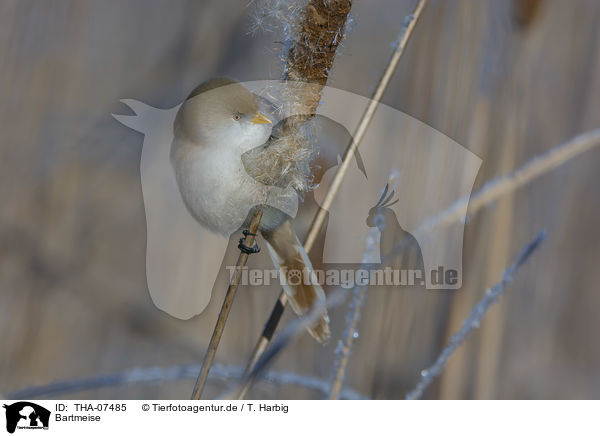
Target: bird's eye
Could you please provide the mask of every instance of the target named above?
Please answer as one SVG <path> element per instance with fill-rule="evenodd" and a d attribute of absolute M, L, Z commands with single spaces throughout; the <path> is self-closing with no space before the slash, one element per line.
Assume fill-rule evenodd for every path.
<path fill-rule="evenodd" d="M 234 114 L 233 116 L 233 120 L 238 121 L 242 118 L 241 117 L 239 114 Z"/>

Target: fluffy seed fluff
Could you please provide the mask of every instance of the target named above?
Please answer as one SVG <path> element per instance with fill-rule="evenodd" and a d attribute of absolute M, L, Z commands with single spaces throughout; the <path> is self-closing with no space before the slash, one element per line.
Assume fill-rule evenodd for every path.
<path fill-rule="evenodd" d="M 280 33 L 285 44 L 280 59 L 283 69 L 283 76 L 286 86 L 279 105 L 285 118 L 274 130 L 273 136 L 268 143 L 245 154 L 243 160 L 246 169 L 253 178 L 265 184 L 278 186 L 283 188 L 292 187 L 298 192 L 314 189 L 310 164 L 316 156 L 315 128 L 311 125 L 310 120 L 317 110 L 321 96 L 321 92 L 327 81 L 336 51 L 345 35 L 352 0 L 256 0 L 251 33 L 261 30 Z"/>
<path fill-rule="evenodd" d="M 248 174 L 256 180 L 266 185 L 273 185 L 285 189 L 290 187 L 300 193 L 314 189 L 312 174 L 310 165 L 316 154 L 316 131 L 310 120 L 296 123 L 301 116 L 293 116 L 287 118 L 276 125 L 269 141 L 263 145 L 248 151 L 242 155 L 242 161 Z"/>

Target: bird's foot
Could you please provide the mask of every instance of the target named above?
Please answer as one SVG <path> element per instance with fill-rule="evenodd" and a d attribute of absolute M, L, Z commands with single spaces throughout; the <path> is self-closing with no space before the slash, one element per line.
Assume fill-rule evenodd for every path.
<path fill-rule="evenodd" d="M 250 247 L 245 244 L 246 237 L 250 235 L 256 237 L 256 234 L 251 232 L 248 230 L 243 230 L 242 234 L 243 232 L 244 237 L 239 239 L 238 249 L 239 247 L 240 251 L 248 255 L 260 252 L 260 248 L 256 242 L 255 240 L 253 244 L 251 247 Z"/>

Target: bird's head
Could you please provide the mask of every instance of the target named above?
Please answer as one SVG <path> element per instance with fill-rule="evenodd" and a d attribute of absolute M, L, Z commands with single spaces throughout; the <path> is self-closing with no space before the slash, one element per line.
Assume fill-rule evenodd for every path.
<path fill-rule="evenodd" d="M 271 120 L 259 112 L 255 96 L 240 83 L 229 79 L 212 79 L 200 85 L 193 91 L 180 108 L 175 121 L 174 130 L 175 138 L 184 137 L 199 145 L 206 146 L 243 146 L 249 149 L 265 143 L 271 134 L 272 124 Z"/>
<path fill-rule="evenodd" d="M 383 192 L 377 204 L 370 209 L 367 219 L 367 226 L 372 227 L 377 227 L 381 229 L 385 224 L 385 220 L 384 216 L 386 212 L 388 212 L 390 207 L 398 202 L 398 199 L 394 200 L 393 199 L 396 191 L 392 190 L 388 196 L 389 184 L 386 184 Z"/>

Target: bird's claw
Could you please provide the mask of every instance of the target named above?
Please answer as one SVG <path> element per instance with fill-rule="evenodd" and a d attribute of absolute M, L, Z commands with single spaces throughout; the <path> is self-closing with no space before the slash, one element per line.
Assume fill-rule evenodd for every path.
<path fill-rule="evenodd" d="M 260 252 L 260 248 L 256 242 L 255 240 L 253 244 L 251 247 L 250 247 L 245 244 L 246 237 L 250 235 L 255 236 L 256 236 L 256 234 L 251 232 L 248 230 L 243 230 L 243 233 L 244 237 L 239 239 L 238 249 L 239 247 L 240 251 L 248 255 Z"/>

